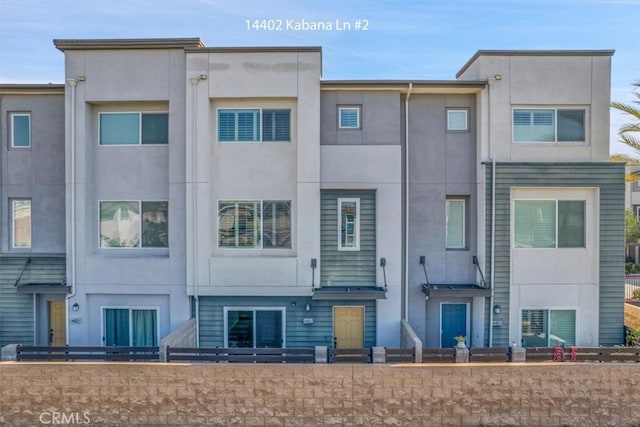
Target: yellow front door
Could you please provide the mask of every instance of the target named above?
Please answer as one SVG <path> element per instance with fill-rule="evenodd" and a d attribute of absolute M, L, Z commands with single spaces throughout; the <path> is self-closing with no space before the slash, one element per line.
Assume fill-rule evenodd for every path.
<path fill-rule="evenodd" d="M 66 318 L 65 301 L 49 301 L 49 346 L 64 346 L 66 343 Z"/>
<path fill-rule="evenodd" d="M 364 307 L 334 307 L 334 344 L 335 348 L 364 348 Z"/>

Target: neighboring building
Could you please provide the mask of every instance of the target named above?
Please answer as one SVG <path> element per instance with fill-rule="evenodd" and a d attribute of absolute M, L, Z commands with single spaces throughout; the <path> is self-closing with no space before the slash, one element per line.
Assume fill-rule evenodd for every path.
<path fill-rule="evenodd" d="M 66 301 L 68 343 L 92 345 L 152 345 L 195 316 L 200 346 L 301 347 L 320 345 L 344 347 L 399 346 L 400 319 L 407 318 L 426 347 L 451 347 L 455 335 L 465 335 L 470 346 L 549 345 L 558 342 L 582 345 L 622 343 L 622 300 L 623 172 L 620 165 L 607 163 L 610 51 L 479 51 L 453 81 L 322 81 L 321 50 L 315 47 L 269 48 L 206 48 L 199 39 L 143 39 L 139 40 L 55 40 L 56 47 L 65 53 L 67 87 L 50 86 L 58 105 L 43 105 L 43 86 L 3 87 L 1 106 L 11 128 L 24 129 L 25 113 L 46 107 L 54 110 L 47 118 L 59 130 L 53 166 L 17 157 L 28 152 L 35 160 L 44 142 L 25 150 L 22 132 L 14 137 L 3 119 L 3 135 L 11 136 L 2 149 L 2 210 L 19 209 L 33 196 L 33 248 L 10 247 L 14 235 L 23 240 L 26 221 L 17 215 L 2 215 L 1 304 L 16 306 L 12 321 L 24 324 L 22 336 L 0 335 L 2 342 L 45 343 L 53 300 Z M 62 275 L 45 286 L 19 275 L 42 263 L 47 258 L 49 276 Z M 59 193 L 36 197 L 38 182 L 54 183 L 60 181 Z M 66 257 L 66 276 L 52 266 Z M 32 167 L 30 188 L 23 185 L 27 168 Z M 55 237 L 39 231 L 57 224 Z M 66 169 L 66 203 L 63 197 L 62 169 Z M 47 219 L 35 214 L 50 209 Z"/>

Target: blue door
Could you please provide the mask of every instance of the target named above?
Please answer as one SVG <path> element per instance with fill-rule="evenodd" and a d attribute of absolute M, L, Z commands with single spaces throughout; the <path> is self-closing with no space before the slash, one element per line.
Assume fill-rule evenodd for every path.
<path fill-rule="evenodd" d="M 454 337 L 459 336 L 468 336 L 467 331 L 467 304 L 463 303 L 458 304 L 444 303 L 441 306 L 441 348 L 446 348 L 455 347 L 457 342 Z"/>

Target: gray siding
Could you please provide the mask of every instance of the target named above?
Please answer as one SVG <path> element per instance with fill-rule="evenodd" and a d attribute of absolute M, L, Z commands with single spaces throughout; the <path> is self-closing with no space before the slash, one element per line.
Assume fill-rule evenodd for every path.
<path fill-rule="evenodd" d="M 365 306 L 365 347 L 375 346 L 376 342 L 376 309 L 374 300 L 364 301 L 343 301 L 313 300 L 309 298 L 291 297 L 200 297 L 200 347 L 222 347 L 224 343 L 223 307 L 228 306 L 267 307 L 284 307 L 286 311 L 286 346 L 290 348 L 312 347 L 318 345 L 333 346 L 333 306 Z M 303 318 L 312 318 L 314 323 L 310 325 L 303 324 Z M 311 304 L 311 310 L 306 313 L 305 308 L 306 303 Z M 295 308 L 291 304 L 292 300 L 296 302 Z"/>
<path fill-rule="evenodd" d="M 25 293 L 18 293 L 14 284 L 22 271 L 26 262 L 26 258 L 20 257 L 4 257 L 0 259 L 0 347 L 9 344 L 13 344 L 34 345 L 34 301 L 33 294 Z"/>
<path fill-rule="evenodd" d="M 599 280 L 599 344 L 607 346 L 623 343 L 624 303 L 624 165 L 611 163 L 496 163 L 496 206 L 494 304 L 501 305 L 503 312 L 503 327 L 494 328 L 493 346 L 507 346 L 509 334 L 508 326 L 510 274 L 510 196 L 512 187 L 596 187 L 600 188 L 599 247 L 600 251 Z M 485 171 L 487 200 L 486 223 L 487 236 L 486 243 L 486 266 L 487 277 L 491 276 L 491 176 L 491 164 L 487 164 Z"/>
<path fill-rule="evenodd" d="M 376 196 L 375 191 L 322 190 L 321 203 L 321 286 L 336 285 L 355 285 L 374 286 L 376 282 Z M 360 251 L 338 251 L 338 210 L 337 199 L 342 198 L 360 198 Z"/>

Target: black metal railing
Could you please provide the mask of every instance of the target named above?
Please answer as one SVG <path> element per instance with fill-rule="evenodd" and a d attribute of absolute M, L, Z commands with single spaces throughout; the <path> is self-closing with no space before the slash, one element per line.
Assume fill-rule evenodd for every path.
<path fill-rule="evenodd" d="M 19 345 L 16 349 L 16 359 L 19 361 L 148 361 L 155 362 L 159 361 L 159 347 L 154 347 L 110 346 L 25 346 Z"/>
<path fill-rule="evenodd" d="M 167 347 L 167 362 L 175 362 L 179 361 L 186 362 L 244 363 L 314 363 L 315 352 L 314 348 L 203 348 Z"/>

